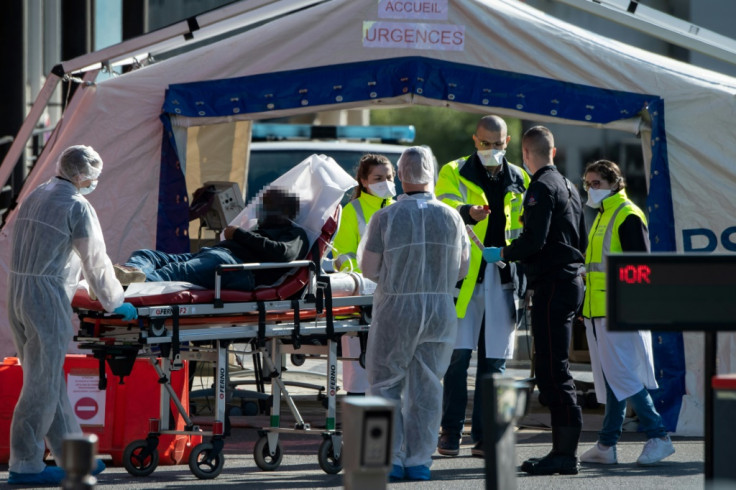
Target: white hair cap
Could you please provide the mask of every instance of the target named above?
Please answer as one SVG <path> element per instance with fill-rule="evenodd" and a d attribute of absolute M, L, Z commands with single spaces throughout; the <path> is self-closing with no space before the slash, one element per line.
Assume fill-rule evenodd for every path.
<path fill-rule="evenodd" d="M 57 162 L 57 175 L 70 181 L 75 184 L 79 184 L 86 180 L 94 180 L 98 179 L 101 173 L 103 164 L 102 160 L 98 153 L 90 146 L 77 145 L 69 147 L 63 151 Z"/>
<path fill-rule="evenodd" d="M 398 161 L 398 176 L 401 182 L 420 185 L 433 183 L 434 179 L 434 166 L 433 159 L 428 149 L 423 147 L 415 146 L 404 150 Z"/>

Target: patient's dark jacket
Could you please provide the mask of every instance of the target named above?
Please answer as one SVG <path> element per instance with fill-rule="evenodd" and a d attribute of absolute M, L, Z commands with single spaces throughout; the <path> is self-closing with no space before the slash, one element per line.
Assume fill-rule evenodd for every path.
<path fill-rule="evenodd" d="M 291 224 L 276 224 L 262 223 L 248 231 L 241 229 L 236 230 L 232 239 L 219 242 L 216 246 L 230 250 L 234 255 L 244 263 L 263 262 L 285 262 L 304 259 L 308 255 L 309 244 L 306 232 L 302 229 Z M 286 273 L 285 269 L 254 270 L 254 277 L 256 286 L 274 284 Z"/>

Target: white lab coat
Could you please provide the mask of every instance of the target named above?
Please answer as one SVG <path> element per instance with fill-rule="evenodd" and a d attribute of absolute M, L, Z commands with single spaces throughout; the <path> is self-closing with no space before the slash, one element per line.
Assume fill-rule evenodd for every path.
<path fill-rule="evenodd" d="M 606 392 L 603 374 L 617 399 L 621 401 L 634 395 L 645 387 L 649 390 L 659 388 L 655 377 L 651 335 L 650 331 L 622 332 L 611 332 L 606 327 L 606 318 L 585 318 L 586 331 L 597 400 L 599 403 L 606 404 Z"/>
<path fill-rule="evenodd" d="M 495 264 L 487 264 L 483 283 L 475 287 L 464 318 L 459 319 L 455 349 L 466 349 L 475 350 L 478 344 L 481 322 L 485 311 L 485 346 L 486 358 L 497 359 L 512 359 L 515 347 L 515 312 L 514 289 L 503 289 L 498 268 Z"/>

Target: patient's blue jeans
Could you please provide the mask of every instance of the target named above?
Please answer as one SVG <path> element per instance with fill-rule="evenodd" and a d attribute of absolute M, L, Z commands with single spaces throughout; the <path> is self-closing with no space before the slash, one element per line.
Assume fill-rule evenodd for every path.
<path fill-rule="evenodd" d="M 143 249 L 134 252 L 125 265 L 139 268 L 145 273 L 147 281 L 186 281 L 210 289 L 214 289 L 215 283 L 215 271 L 218 265 L 225 264 L 238 264 L 242 262 L 227 249 L 216 247 L 204 247 L 197 253 L 170 254 L 154 250 Z M 222 289 L 251 290 L 255 287 L 253 273 L 249 271 L 236 271 L 222 274 Z"/>
<path fill-rule="evenodd" d="M 640 430 L 646 434 L 648 439 L 665 437 L 667 433 L 661 417 L 655 408 L 651 396 L 645 387 L 642 390 L 628 399 L 637 415 L 640 423 Z M 598 438 L 599 442 L 606 446 L 616 445 L 621 435 L 626 409 L 626 399 L 618 401 L 606 380 L 606 404 L 603 425 Z"/>

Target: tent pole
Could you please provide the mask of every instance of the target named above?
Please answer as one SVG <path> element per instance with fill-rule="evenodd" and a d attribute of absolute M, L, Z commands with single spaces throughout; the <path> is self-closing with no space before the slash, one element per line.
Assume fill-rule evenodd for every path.
<path fill-rule="evenodd" d="M 185 39 L 195 30 L 214 25 L 240 15 L 273 5 L 285 5 L 284 11 L 277 12 L 291 11 L 324 2 L 325 0 L 255 0 L 238 2 L 191 18 L 161 29 L 131 39 L 98 51 L 82 55 L 55 66 L 48 76 L 29 113 L 0 165 L 0 187 L 6 183 L 32 134 L 34 128 L 51 98 L 58 83 L 65 74 L 87 69 L 98 69 L 98 64 L 122 58 L 141 50 L 181 37 Z"/>
<path fill-rule="evenodd" d="M 273 10 L 274 12 L 266 16 L 267 19 L 326 1 L 327 0 L 248 0 L 230 4 L 189 18 L 176 23 L 124 41 L 97 51 L 91 52 L 63 62 L 65 72 L 69 73 L 98 67 L 102 63 L 113 65 L 118 62 L 146 56 L 160 49 L 169 48 L 176 48 L 195 38 L 194 32 L 198 33 L 197 39 L 201 40 L 209 37 L 203 31 L 214 28 L 221 23 L 225 23 L 246 15 L 254 15 L 261 10 L 266 11 Z"/>
<path fill-rule="evenodd" d="M 63 126 L 64 117 L 63 114 L 61 118 L 54 128 L 37 157 L 35 164 L 26 177 L 26 183 L 33 183 L 34 173 L 37 168 L 42 168 L 44 162 L 48 157 L 49 152 L 53 150 L 60 131 L 61 131 Z M 77 105 L 81 99 L 82 94 L 82 90 L 77 90 L 68 103 L 64 112 L 73 115 Z M 92 86 L 100 70 L 92 70 L 85 73 L 80 84 L 85 87 Z M 34 186 L 28 186 L 24 184 L 14 199 L 18 202 L 25 198 L 25 195 L 33 190 Z"/>
<path fill-rule="evenodd" d="M 29 113 L 12 143 L 0 166 L 0 186 L 5 184 L 23 152 L 36 124 L 40 118 L 61 78 L 53 69 L 48 76 L 35 101 Z"/>
<path fill-rule="evenodd" d="M 732 64 L 736 64 L 736 40 L 719 34 L 678 18 L 641 4 L 637 1 L 631 0 L 557 0 L 557 1 L 634 29 L 649 35 L 666 41 L 678 46 L 705 54 L 719 60 Z"/>

